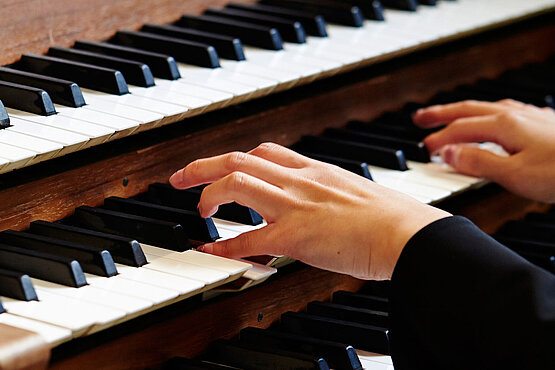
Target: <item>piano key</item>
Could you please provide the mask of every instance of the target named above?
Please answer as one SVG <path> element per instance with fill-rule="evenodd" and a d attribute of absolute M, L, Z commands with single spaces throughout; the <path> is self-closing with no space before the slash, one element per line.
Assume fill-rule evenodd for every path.
<path fill-rule="evenodd" d="M 383 14 L 383 10 L 381 1 L 367 0 L 342 0 L 341 2 L 347 3 L 358 7 L 366 19 L 374 20 L 379 21 L 384 21 L 385 19 Z"/>
<path fill-rule="evenodd" d="M 170 37 L 152 33 L 133 31 L 118 31 L 110 41 L 125 46 L 148 50 L 160 53 L 165 53 L 170 54 L 178 61 L 195 65 L 207 68 L 216 68 L 220 66 L 219 62 L 219 58 L 215 48 L 207 44 Z"/>
<path fill-rule="evenodd" d="M 0 295 L 6 296 L 8 297 L 25 301 L 37 300 L 38 299 L 30 278 L 27 274 L 16 271 L 0 268 Z"/>
<path fill-rule="evenodd" d="M 49 254 L 65 258 L 77 260 L 82 267 L 84 271 L 103 276 L 113 276 L 118 273 L 111 255 L 108 251 L 102 249 L 87 245 L 70 242 L 40 235 L 17 231 L 7 230 L 0 233 L 0 242 L 5 244 Z"/>
<path fill-rule="evenodd" d="M 524 238 L 530 238 L 531 234 L 536 242 L 537 241 L 555 243 L 555 224 L 539 223 L 525 220 L 520 222 L 512 221 L 507 223 L 498 231 L 497 235 L 510 236 L 514 236 Z"/>
<path fill-rule="evenodd" d="M 234 237 L 240 234 L 258 229 L 267 226 L 266 222 L 263 222 L 256 225 L 252 225 L 244 224 L 217 218 L 213 218 L 214 223 L 217 228 L 219 233 L 221 234 L 225 232 L 229 236 Z"/>
<path fill-rule="evenodd" d="M 437 0 L 418 0 L 418 3 L 422 5 L 435 6 L 437 5 Z"/>
<path fill-rule="evenodd" d="M 74 217 L 69 221 L 76 226 L 87 228 L 101 232 L 133 238 L 141 242 L 169 249 L 182 251 L 192 247 L 187 239 L 182 226 L 177 223 L 159 220 L 147 217 L 143 217 L 115 211 L 85 206 L 82 206 L 75 209 Z"/>
<path fill-rule="evenodd" d="M 468 186 L 484 184 L 482 180 L 477 178 L 457 173 L 450 167 L 442 163 L 427 163 L 425 164 L 411 161 L 407 161 L 407 163 L 409 170 L 413 171 L 419 175 L 436 177 L 444 179 L 448 179 L 458 181 L 462 184 L 466 183 Z"/>
<path fill-rule="evenodd" d="M 4 313 L 6 312 L 4 307 L 3 306 L 1 299 L 0 300 L 0 313 Z"/>
<path fill-rule="evenodd" d="M 333 293 L 332 303 L 339 304 L 366 309 L 374 310 L 378 311 L 389 312 L 389 301 L 387 298 L 365 294 L 355 293 L 344 291 L 338 291 Z"/>
<path fill-rule="evenodd" d="M 393 364 L 392 360 L 390 356 L 361 350 L 356 349 L 356 351 L 359 358 L 364 369 L 371 370 L 394 370 Z"/>
<path fill-rule="evenodd" d="M 230 36 L 238 38 L 245 44 L 271 50 L 283 50 L 282 39 L 277 29 L 228 19 L 220 17 L 206 15 L 198 16 L 184 15 L 175 23 L 176 25 Z"/>
<path fill-rule="evenodd" d="M 22 248 L 0 244 L 0 267 L 28 274 L 29 276 L 40 278 L 69 286 L 78 287 L 85 286 L 87 282 L 81 267 L 76 260 L 38 252 Z"/>
<path fill-rule="evenodd" d="M 41 89 L 0 80 L 0 98 L 5 106 L 44 116 L 52 115 L 56 113 L 53 103 L 47 92 Z"/>
<path fill-rule="evenodd" d="M 58 47 L 51 47 L 48 51 L 48 55 L 59 58 L 69 60 L 105 67 L 120 71 L 124 76 L 126 83 L 144 87 L 149 87 L 154 85 L 154 77 L 148 65 L 137 61 L 97 53 L 83 50 Z"/>
<path fill-rule="evenodd" d="M 72 107 L 80 107 L 86 104 L 79 87 L 76 83 L 69 81 L 18 70 L 10 68 L 0 67 L 0 80 L 34 87 L 45 90 L 48 94 L 53 102 L 56 103 Z"/>
<path fill-rule="evenodd" d="M 293 369 L 304 370 L 313 369 L 328 370 L 329 367 L 325 359 L 315 356 L 297 353 L 264 346 L 259 344 L 253 344 L 241 342 L 230 342 L 221 340 L 217 340 L 210 345 L 208 357 L 211 362 L 234 366 L 246 369 Z"/>
<path fill-rule="evenodd" d="M 283 328 L 296 334 L 312 336 L 317 338 L 344 343 L 349 343 L 356 348 L 384 354 L 389 354 L 389 345 L 387 335 L 388 329 L 377 326 L 360 324 L 351 322 L 317 316 L 304 313 L 290 312 L 286 312 L 281 317 L 281 324 Z"/>
<path fill-rule="evenodd" d="M 4 128 L 9 127 L 10 123 L 10 120 L 6 110 L 1 100 L 0 101 L 0 130 Z"/>
<path fill-rule="evenodd" d="M 194 29 L 169 25 L 160 25 L 149 24 L 142 26 L 141 30 L 150 33 L 163 35 L 176 38 L 208 44 L 215 48 L 220 58 L 224 58 L 239 61 L 245 60 L 242 43 L 240 39 L 215 33 L 207 32 Z"/>
<path fill-rule="evenodd" d="M 299 21 L 302 25 L 308 35 L 319 37 L 327 37 L 326 27 L 326 23 L 323 17 L 319 15 L 315 15 L 311 13 L 285 8 L 257 3 L 257 4 L 230 3 L 225 6 L 229 8 L 251 11 L 263 14 L 272 15 L 278 17 Z"/>
<path fill-rule="evenodd" d="M 177 83 L 161 80 L 156 80 L 157 86 L 162 86 L 171 93 L 175 92 L 181 95 L 191 96 L 211 102 L 211 105 L 207 106 L 205 110 L 219 109 L 231 104 L 235 98 L 233 94 L 188 83 L 184 79 L 180 79 Z"/>
<path fill-rule="evenodd" d="M 276 28 L 284 41 L 302 44 L 306 42 L 306 33 L 301 23 L 297 21 L 290 20 L 283 18 L 247 11 L 229 8 L 219 9 L 214 9 L 208 8 L 204 14 L 232 19 L 249 23 L 261 25 Z"/>
<path fill-rule="evenodd" d="M 362 370 L 362 366 L 359 360 L 354 348 L 350 345 L 327 341 L 315 338 L 289 333 L 251 327 L 243 329 L 240 333 L 240 341 L 253 344 L 259 343 L 271 347 L 294 351 L 307 352 L 313 355 L 324 357 L 331 367 L 340 370 Z"/>
<path fill-rule="evenodd" d="M 6 129 L 4 130 L 0 130 L 0 143 L 6 144 L 30 151 L 35 152 L 35 157 L 27 164 L 33 164 L 55 157 L 64 147 L 62 144 L 31 136 L 19 133 L 10 129 Z"/>
<path fill-rule="evenodd" d="M 343 3 L 338 3 L 331 1 L 309 0 L 261 0 L 260 2 L 264 4 L 288 8 L 304 11 L 324 16 L 325 20 L 328 22 L 354 27 L 361 27 L 363 24 L 363 17 L 362 13 L 358 7 Z"/>
<path fill-rule="evenodd" d="M 127 83 L 122 73 L 116 70 L 67 60 L 53 57 L 33 54 L 23 54 L 18 68 L 31 72 L 59 78 L 67 79 L 78 83 L 81 87 L 85 87 L 111 94 L 122 95 L 128 93 Z"/>
<path fill-rule="evenodd" d="M 27 165 L 32 161 L 36 154 L 36 153 L 30 150 L 24 149 L 14 146 L 7 144 L 0 143 L 0 158 L 2 161 L 1 169 L 5 172 L 15 169 L 23 167 Z"/>
<path fill-rule="evenodd" d="M 387 312 L 351 307 L 346 305 L 342 305 L 334 303 L 327 303 L 314 301 L 307 304 L 307 313 L 313 315 L 326 317 L 346 321 L 354 322 L 362 324 L 372 325 L 386 328 L 389 327 L 389 320 Z"/>
<path fill-rule="evenodd" d="M 313 159 L 331 164 L 357 174 L 370 180 L 373 180 L 367 163 L 351 160 L 347 160 L 331 156 L 316 154 L 308 152 L 302 152 L 301 154 L 308 157 Z"/>
<path fill-rule="evenodd" d="M 125 59 L 134 60 L 144 63 L 149 66 L 154 77 L 170 80 L 175 80 L 181 78 L 175 60 L 172 56 L 134 48 L 102 42 L 96 42 L 84 40 L 75 41 L 73 48 L 112 56 Z"/>
<path fill-rule="evenodd" d="M 196 210 L 202 193 L 202 188 L 193 188 L 182 190 L 177 190 L 168 184 L 156 183 L 149 185 L 148 191 L 145 195 L 145 199 L 151 202 L 167 206 L 171 206 L 191 211 Z M 234 203 L 228 203 L 220 206 L 214 217 L 249 225 L 260 225 L 263 221 L 262 216 L 250 208 Z"/>
<path fill-rule="evenodd" d="M 357 121 L 351 121 L 347 124 L 347 128 L 352 130 L 396 137 L 422 141 L 427 136 L 437 131 L 437 129 L 421 129 L 415 126 L 407 126 L 393 125 L 378 121 L 369 122 L 369 123 Z"/>
<path fill-rule="evenodd" d="M 59 223 L 53 223 L 45 221 L 32 221 L 29 230 L 32 233 L 64 240 L 75 243 L 83 244 L 96 247 L 96 248 L 109 251 L 113 257 L 114 261 L 131 266 L 139 267 L 147 263 L 146 258 L 138 242 L 133 239 L 72 226 Z"/>
<path fill-rule="evenodd" d="M 303 80 L 307 80 L 312 78 L 311 75 L 305 72 L 295 71 L 288 69 L 280 69 L 279 66 L 264 66 L 266 65 L 252 63 L 248 61 L 240 62 L 229 60 L 221 60 L 222 68 L 227 70 L 264 78 L 270 76 L 273 80 L 278 81 L 278 86 L 273 90 L 275 92 L 289 89 L 296 85 Z"/>
<path fill-rule="evenodd" d="M 142 216 L 174 223 L 181 225 L 186 236 L 190 239 L 203 242 L 212 242 L 219 238 L 218 233 L 211 218 L 202 218 L 197 211 L 190 211 L 131 199 L 127 199 L 116 197 L 110 197 L 104 200 L 104 208 L 111 210 L 121 212 L 138 216 Z"/>
<path fill-rule="evenodd" d="M 430 171 L 428 173 L 424 172 L 420 172 L 410 169 L 407 171 L 397 171 L 381 168 L 374 166 L 369 166 L 369 170 L 374 174 L 376 178 L 385 182 L 392 181 L 396 181 L 402 183 L 423 185 L 447 191 L 453 193 L 455 193 L 467 188 L 471 184 L 466 181 L 459 181 L 457 178 L 453 179 L 446 176 L 434 176 L 434 173 Z"/>
<path fill-rule="evenodd" d="M 302 151 L 310 152 L 323 155 L 333 156 L 345 159 L 363 162 L 382 167 L 403 171 L 408 169 L 404 155 L 402 151 L 343 140 L 323 137 L 311 136 L 304 136 L 299 143 L 295 145 L 295 149 Z"/>
<path fill-rule="evenodd" d="M 36 332 L 43 338 L 45 342 L 49 344 L 53 347 L 66 341 L 71 339 L 72 334 L 71 330 L 57 326 L 52 325 L 22 317 L 10 314 L 6 314 L 4 315 L 0 315 L 0 323 L 26 330 Z"/>

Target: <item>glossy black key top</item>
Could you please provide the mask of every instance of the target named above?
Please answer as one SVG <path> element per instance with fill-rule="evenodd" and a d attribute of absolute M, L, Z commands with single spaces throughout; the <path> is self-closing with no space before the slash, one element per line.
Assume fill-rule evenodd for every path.
<path fill-rule="evenodd" d="M 169 184 L 156 183 L 150 185 L 146 197 L 150 202 L 191 211 L 196 210 L 199 202 L 203 187 L 180 190 L 175 189 Z M 220 206 L 214 217 L 226 220 L 249 225 L 260 225 L 263 221 L 262 216 L 252 209 L 236 203 L 228 203 Z"/>
<path fill-rule="evenodd" d="M 243 329 L 240 333 L 240 341 L 253 344 L 262 344 L 266 346 L 289 351 L 293 351 L 307 353 L 325 358 L 329 365 L 333 368 L 339 370 L 363 370 L 362 365 L 355 350 L 352 346 L 348 345 L 295 334 L 251 327 Z"/>
<path fill-rule="evenodd" d="M 437 0 L 418 0 L 418 3 L 422 5 L 435 6 L 437 5 Z"/>
<path fill-rule="evenodd" d="M 80 264 L 74 259 L 61 257 L 51 254 L 38 252 L 29 249 L 0 244 L 0 268 L 3 268 L 24 273 L 32 277 L 72 287 L 80 287 L 88 284 Z"/>
<path fill-rule="evenodd" d="M 309 152 L 324 155 L 333 156 L 345 159 L 363 162 L 381 167 L 404 171 L 408 169 L 404 153 L 400 150 L 392 149 L 344 140 L 324 137 L 310 136 L 304 136 L 298 144 L 295 144 L 294 148 L 303 152 Z"/>
<path fill-rule="evenodd" d="M 383 13 L 383 8 L 381 2 L 376 0 L 335 0 L 333 1 L 350 4 L 358 7 L 361 11 L 366 19 L 374 20 L 379 21 L 384 21 L 385 19 Z"/>
<path fill-rule="evenodd" d="M 9 230 L 0 233 L 0 242 L 6 244 L 28 249 L 43 253 L 47 253 L 67 258 L 71 258 L 77 260 L 85 271 L 97 275 L 110 277 L 118 273 L 111 255 L 108 251 L 86 245 L 66 241 L 49 237 L 29 233 Z"/>
<path fill-rule="evenodd" d="M 324 131 L 323 135 L 326 137 L 356 142 L 399 150 L 402 150 L 407 159 L 425 163 L 430 162 L 430 155 L 424 143 L 420 141 L 416 141 L 408 139 L 397 138 L 385 135 L 357 131 L 348 129 L 338 128 L 329 128 Z"/>
<path fill-rule="evenodd" d="M 331 156 L 317 154 L 313 153 L 305 152 L 299 152 L 303 155 L 313 159 L 331 164 L 357 174 L 370 180 L 373 180 L 367 163 L 352 160 L 348 160 Z"/>
<path fill-rule="evenodd" d="M 102 42 L 95 42 L 82 40 L 76 42 L 73 47 L 79 49 L 125 59 L 138 61 L 147 64 L 151 70 L 152 74 L 156 77 L 163 79 L 174 80 L 179 79 L 181 76 L 175 60 L 172 56 L 134 48 Z"/>
<path fill-rule="evenodd" d="M 308 35 L 319 37 L 327 37 L 326 23 L 324 18 L 320 15 L 315 14 L 308 12 L 299 11 L 294 9 L 284 8 L 270 5 L 260 4 L 229 3 L 225 7 L 236 9 L 254 12 L 261 14 L 269 15 L 296 21 L 300 22 Z"/>
<path fill-rule="evenodd" d="M 284 41 L 301 44 L 306 42 L 306 33 L 301 23 L 297 21 L 289 20 L 285 18 L 280 18 L 275 16 L 265 15 L 258 13 L 235 9 L 228 8 L 224 9 L 209 9 L 205 11 L 205 14 L 215 16 L 223 17 L 245 22 L 276 28 L 280 33 Z"/>
<path fill-rule="evenodd" d="M 0 129 L 6 128 L 10 126 L 10 119 L 8 114 L 4 106 L 2 101 L 0 99 Z"/>
<path fill-rule="evenodd" d="M 245 60 L 244 50 L 240 39 L 232 37 L 189 28 L 180 27 L 169 25 L 161 25 L 147 24 L 142 27 L 142 31 L 176 38 L 208 44 L 214 47 L 218 53 L 219 57 L 232 60 L 241 61 Z"/>
<path fill-rule="evenodd" d="M 333 293 L 332 303 L 333 303 L 373 310 L 387 312 L 389 312 L 389 301 L 387 298 L 365 294 L 355 293 L 344 291 L 338 291 Z"/>
<path fill-rule="evenodd" d="M 176 23 L 177 26 L 192 28 L 239 38 L 243 44 L 245 44 L 271 50 L 283 50 L 283 42 L 280 34 L 278 30 L 274 28 L 252 24 L 251 23 L 241 22 L 225 18 L 205 15 L 199 16 L 184 15 Z"/>
<path fill-rule="evenodd" d="M 16 299 L 25 301 L 38 300 L 37 295 L 30 278 L 27 274 L 11 270 L 0 268 L 0 295 Z"/>
<path fill-rule="evenodd" d="M 46 116 L 56 114 L 56 110 L 50 97 L 47 92 L 41 89 L 5 81 L 0 81 L 0 98 L 6 107 L 18 109 L 27 112 Z"/>
<path fill-rule="evenodd" d="M 68 60 L 47 56 L 31 54 L 24 54 L 17 66 L 18 69 L 22 69 L 30 72 L 74 81 L 83 87 L 111 94 L 121 95 L 129 93 L 128 86 L 122 73 L 116 70 Z"/>
<path fill-rule="evenodd" d="M 418 1 L 416 0 L 381 0 L 382 3 L 384 7 L 385 7 L 402 10 L 411 11 L 416 11 L 418 6 Z"/>
<path fill-rule="evenodd" d="M 7 312 L 6 311 L 3 306 L 1 299 L 0 302 L 0 314 L 3 313 Z"/>
<path fill-rule="evenodd" d="M 104 209 L 85 206 L 76 208 L 74 217 L 67 221 L 78 226 L 106 233 L 114 234 L 135 239 L 139 242 L 163 248 L 179 251 L 184 251 L 190 249 L 191 245 L 188 240 L 181 225 L 174 222 L 163 221 L 147 217 L 143 217 Z"/>
<path fill-rule="evenodd" d="M 364 17 L 359 7 L 344 3 L 322 0 L 261 0 L 261 3 L 276 6 L 289 8 L 313 13 L 322 15 L 327 22 L 354 27 L 362 27 L 364 19 Z"/>
<path fill-rule="evenodd" d="M 298 334 L 311 336 L 326 340 L 347 343 L 358 349 L 389 355 L 388 330 L 382 327 L 355 323 L 303 313 L 293 312 L 286 312 L 281 317 L 281 325 L 286 330 Z"/>
<path fill-rule="evenodd" d="M 209 361 L 233 366 L 248 370 L 269 369 L 323 370 L 330 369 L 325 359 L 313 356 L 295 353 L 265 346 L 259 344 L 255 345 L 248 343 L 217 340 L 210 345 L 208 357 Z"/>
<path fill-rule="evenodd" d="M 204 242 L 213 242 L 219 238 L 218 232 L 211 218 L 202 218 L 199 213 L 172 207 L 145 202 L 137 200 L 114 197 L 110 197 L 104 200 L 104 208 L 112 210 L 145 217 L 149 217 L 157 219 L 176 223 L 181 225 L 188 238 L 194 240 Z"/>
<path fill-rule="evenodd" d="M 376 121 L 370 122 L 369 123 L 357 121 L 352 121 L 347 124 L 347 129 L 358 131 L 404 139 L 421 141 L 429 135 L 437 131 L 437 129 L 422 129 L 415 126 L 406 126 L 393 125 Z"/>
<path fill-rule="evenodd" d="M 219 58 L 215 48 L 207 44 L 145 32 L 129 31 L 118 31 L 111 42 L 122 45 L 161 53 L 170 54 L 178 61 L 206 68 L 216 68 L 220 67 Z"/>
<path fill-rule="evenodd" d="M 53 47 L 48 50 L 48 55 L 64 59 L 100 66 L 117 70 L 123 73 L 127 83 L 143 87 L 149 87 L 154 86 L 154 77 L 148 65 L 141 62 L 134 61 L 83 50 L 58 47 Z"/>
<path fill-rule="evenodd" d="M 72 107 L 80 107 L 85 105 L 85 101 L 78 85 L 74 82 L 18 70 L 10 68 L 0 67 L 0 80 L 35 87 L 46 91 L 54 103 L 56 103 Z"/>
<path fill-rule="evenodd" d="M 372 325 L 387 328 L 389 327 L 388 313 L 383 311 L 379 311 L 348 306 L 335 303 L 322 302 L 312 301 L 307 306 L 307 313 L 315 315 L 363 324 Z"/>
<path fill-rule="evenodd" d="M 115 262 L 136 267 L 146 265 L 147 261 L 139 243 L 135 240 L 117 235 L 109 234 L 68 225 L 43 221 L 35 221 L 30 224 L 29 231 L 32 233 L 51 237 L 75 243 L 89 245 L 110 252 Z"/>

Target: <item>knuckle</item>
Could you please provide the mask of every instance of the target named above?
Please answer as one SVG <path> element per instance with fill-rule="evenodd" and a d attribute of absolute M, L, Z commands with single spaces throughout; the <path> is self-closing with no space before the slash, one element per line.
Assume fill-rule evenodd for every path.
<path fill-rule="evenodd" d="M 231 170 L 229 171 L 234 171 L 240 168 L 242 164 L 246 162 L 248 160 L 248 156 L 246 153 L 240 152 L 232 152 L 227 155 L 226 155 L 224 164 L 226 169 Z"/>
<path fill-rule="evenodd" d="M 466 109 L 472 108 L 476 107 L 480 105 L 480 102 L 476 100 L 470 99 L 468 100 L 464 100 L 466 101 L 461 102 L 461 106 Z"/>
<path fill-rule="evenodd" d="M 246 182 L 246 178 L 245 174 L 237 171 L 235 171 L 230 174 L 227 178 L 227 180 L 225 184 L 228 190 L 233 191 L 240 191 L 243 186 L 244 186 Z"/>
<path fill-rule="evenodd" d="M 263 142 L 265 143 L 261 143 L 257 148 L 258 149 L 265 152 L 271 152 L 275 151 L 279 149 L 279 145 L 276 144 L 272 142 Z"/>

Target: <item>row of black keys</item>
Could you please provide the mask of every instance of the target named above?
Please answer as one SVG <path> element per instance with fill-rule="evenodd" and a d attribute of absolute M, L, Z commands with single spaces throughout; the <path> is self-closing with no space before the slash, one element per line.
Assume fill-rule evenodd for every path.
<path fill-rule="evenodd" d="M 314 302 L 308 303 L 306 312 L 287 312 L 282 315 L 279 323 L 266 330 L 250 327 L 241 331 L 237 340 L 228 341 L 218 340 L 210 345 L 206 355 L 196 359 L 174 358 L 166 364 L 165 370 L 192 369 L 227 369 L 231 368 L 250 369 L 317 369 L 362 370 L 362 365 L 354 348 L 385 355 L 389 352 L 388 333 L 388 285 L 372 282 L 370 286 L 379 285 L 379 294 L 374 292 L 354 293 L 343 291 L 335 292 L 330 303 Z"/>
<path fill-rule="evenodd" d="M 83 106 L 85 102 L 78 85 L 107 93 L 121 95 L 129 92 L 127 82 L 144 88 L 155 85 L 154 77 L 173 80 L 181 78 L 175 60 L 207 68 L 220 67 L 219 57 L 235 60 L 246 60 L 242 44 L 280 51 L 283 47 L 282 40 L 298 43 L 306 43 L 306 34 L 326 38 L 326 20 L 350 26 L 360 27 L 364 17 L 359 7 L 365 10 L 365 15 L 371 19 L 383 19 L 380 2 L 356 0 L 348 2 L 305 0 L 263 0 L 258 5 L 228 4 L 225 9 L 208 9 L 203 16 L 184 16 L 172 25 L 144 25 L 140 32 L 130 31 L 120 31 L 107 43 L 79 41 L 71 48 L 52 47 L 46 56 L 24 54 L 19 62 L 7 68 L 0 68 L 0 98 L 6 106 L 36 114 L 49 115 L 56 113 L 53 102 L 73 107 Z M 10 118 L 0 104 L 0 127 L 8 127 Z M 411 8 L 411 6 L 401 6 L 402 1 L 390 1 L 392 6 Z"/>
<path fill-rule="evenodd" d="M 184 191 L 176 190 L 165 184 L 152 184 L 147 192 L 133 199 L 112 197 L 105 200 L 104 206 L 98 208 L 83 206 L 76 209 L 72 217 L 54 223 L 43 221 L 34 221 L 26 232 L 7 230 L 0 233 L 0 295 L 25 300 L 37 299 L 29 276 L 73 287 L 80 287 L 87 284 L 84 272 L 107 277 L 117 275 L 115 262 L 136 267 L 148 263 L 139 242 L 167 249 L 182 251 L 189 249 L 193 244 L 216 241 L 220 236 L 211 218 L 204 219 L 198 214 L 197 207 L 202 189 L 196 188 Z M 232 203 L 220 207 L 216 217 L 243 224 L 256 225 L 262 222 L 261 216 L 251 209 Z"/>
<path fill-rule="evenodd" d="M 495 80 L 481 80 L 475 84 L 462 86 L 452 91 L 439 93 L 427 104 L 408 103 L 399 111 L 386 113 L 371 122 L 352 121 L 344 128 L 328 128 L 319 136 L 305 136 L 292 148 L 313 158 L 332 163 L 371 179 L 366 164 L 403 171 L 408 169 L 406 160 L 412 160 L 425 163 L 430 161 L 430 155 L 422 142 L 423 138 L 439 129 L 422 129 L 414 125 L 411 115 L 419 108 L 430 105 L 451 103 L 471 99 L 475 100 L 494 101 L 510 98 L 541 107 L 550 107 L 555 109 L 555 57 L 542 64 L 531 64 L 517 70 L 508 71 Z"/>

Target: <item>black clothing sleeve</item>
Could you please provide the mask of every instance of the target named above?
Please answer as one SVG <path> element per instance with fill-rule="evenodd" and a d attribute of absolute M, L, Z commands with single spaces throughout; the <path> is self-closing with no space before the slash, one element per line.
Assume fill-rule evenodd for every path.
<path fill-rule="evenodd" d="M 395 268 L 392 278 L 390 296 L 390 342 L 391 352 L 396 370 L 421 369 L 555 369 L 555 275 L 528 262 L 481 231 L 467 219 L 460 217 L 449 217 L 430 224 L 415 235 L 406 245 Z"/>

